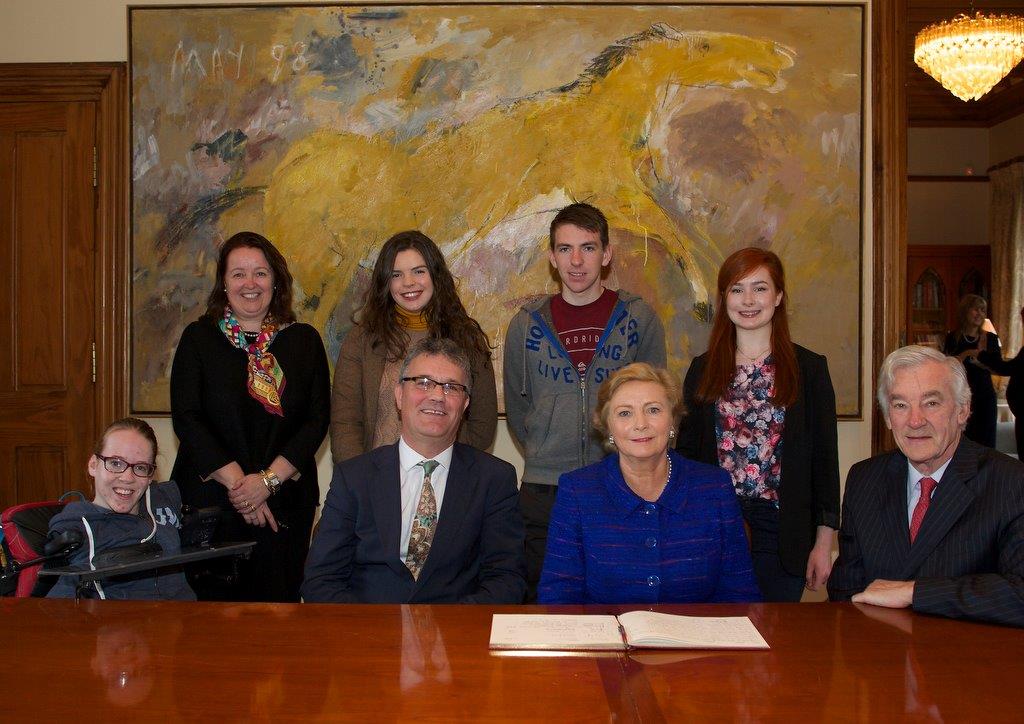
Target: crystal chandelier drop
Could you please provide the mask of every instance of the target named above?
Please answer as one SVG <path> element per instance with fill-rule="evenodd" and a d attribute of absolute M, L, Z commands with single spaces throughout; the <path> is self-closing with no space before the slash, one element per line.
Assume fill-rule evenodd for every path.
<path fill-rule="evenodd" d="M 985 15 L 977 11 L 972 18 L 962 13 L 952 19 L 927 26 L 915 36 L 914 62 L 954 95 L 964 101 L 979 99 L 1011 71 L 1024 56 L 1024 18 L 1012 15 Z"/>

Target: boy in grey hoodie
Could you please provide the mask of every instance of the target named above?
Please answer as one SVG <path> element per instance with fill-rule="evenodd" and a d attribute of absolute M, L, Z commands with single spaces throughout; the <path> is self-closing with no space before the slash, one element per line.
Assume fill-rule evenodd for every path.
<path fill-rule="evenodd" d="M 602 273 L 611 261 L 607 220 L 601 211 L 587 203 L 574 203 L 561 210 L 550 223 L 549 258 L 561 281 L 561 293 L 523 305 L 508 326 L 504 348 L 504 395 L 509 429 L 524 451 L 525 467 L 520 494 L 520 506 L 525 523 L 528 584 L 527 602 L 534 602 L 545 551 L 548 525 L 560 475 L 600 460 L 605 454 L 591 424 L 599 385 L 614 371 L 637 360 L 663 368 L 667 362 L 663 326 L 651 307 L 637 295 L 603 288 Z"/>

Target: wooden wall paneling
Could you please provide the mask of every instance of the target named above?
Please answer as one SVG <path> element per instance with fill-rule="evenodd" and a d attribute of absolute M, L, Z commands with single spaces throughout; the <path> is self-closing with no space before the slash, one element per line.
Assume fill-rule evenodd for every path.
<path fill-rule="evenodd" d="M 126 70 L 123 63 L 0 65 L 0 183 L 0 232 L 3 236 L 0 272 L 13 281 L 0 299 L 0 333 L 12 342 L 0 356 L 0 393 L 9 401 L 0 435 L 0 505 L 52 496 L 68 487 L 88 487 L 84 469 L 97 429 L 127 412 L 128 357 L 127 130 Z M 42 345 L 43 334 L 50 334 L 57 344 Z M 92 361 L 93 344 L 96 350 L 95 376 Z M 14 409 L 24 397 L 25 410 Z"/>
<path fill-rule="evenodd" d="M 0 279 L 14 279 L 14 246 L 7 241 L 7 236 L 13 232 L 14 165 L 16 142 L 15 136 L 0 132 Z M 12 340 L 14 333 L 13 296 L 16 292 L 12 284 L 0 286 L 0 339 Z M 14 352 L 12 344 L 0 345 L 0 394 L 11 392 L 15 389 L 13 356 Z"/>
<path fill-rule="evenodd" d="M 872 36 L 873 210 L 873 270 L 872 390 L 876 388 L 878 370 L 886 355 L 904 343 L 905 326 L 906 242 L 907 113 L 906 60 L 903 54 L 906 47 L 906 0 L 877 0 L 872 5 Z M 877 453 L 892 447 L 892 438 L 876 405 L 872 403 L 872 452 Z"/>
<path fill-rule="evenodd" d="M 130 172 L 128 148 L 128 98 L 126 63 L 74 63 L 9 64 L 0 66 L 0 101 L 80 100 L 96 102 L 96 124 L 97 170 L 95 272 L 98 292 L 96 312 L 97 346 L 97 420 L 100 425 L 128 413 L 130 252 L 128 240 L 128 182 Z"/>
<path fill-rule="evenodd" d="M 128 223 L 130 164 L 129 159 L 127 70 L 124 63 L 106 65 L 107 74 L 98 102 L 100 121 L 97 125 L 97 233 L 96 272 L 98 292 L 97 319 L 97 351 L 98 419 L 102 425 L 129 413 L 130 355 L 130 256 Z"/>
<path fill-rule="evenodd" d="M 16 139 L 17 176 L 15 192 L 19 232 L 15 238 L 15 328 L 12 340 L 15 353 L 16 387 L 21 390 L 28 388 L 63 389 L 67 379 L 66 360 L 63 347 L 51 344 L 53 337 L 64 339 L 65 284 L 64 245 L 69 231 L 65 226 L 69 221 L 63 213 L 65 194 L 55 193 L 51 182 L 57 181 L 61 190 L 65 189 L 70 177 L 65 168 L 65 130 L 19 133 Z M 38 330 L 49 330 L 44 334 L 37 334 Z"/>
<path fill-rule="evenodd" d="M 66 480 L 67 461 L 64 447 L 27 445 L 18 447 L 15 454 L 16 481 L 31 481 L 24 489 L 18 487 L 14 492 L 15 498 L 19 503 L 31 500 L 56 500 L 70 487 L 80 486 L 81 475 L 73 481 Z M 89 495 L 92 491 L 82 491 Z"/>

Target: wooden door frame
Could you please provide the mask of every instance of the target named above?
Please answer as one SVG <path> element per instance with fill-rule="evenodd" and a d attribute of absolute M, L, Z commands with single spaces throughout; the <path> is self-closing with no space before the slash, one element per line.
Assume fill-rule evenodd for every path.
<path fill-rule="evenodd" d="M 128 192 L 129 184 L 126 63 L 38 63 L 38 64 L 0 64 L 0 102 L 96 101 L 97 192 L 96 201 L 94 267 L 96 370 L 94 427 L 98 431 L 111 421 L 127 414 L 130 373 L 129 360 L 130 251 L 128 243 Z"/>
<path fill-rule="evenodd" d="M 871 387 L 872 455 L 892 448 L 893 443 L 874 398 L 879 368 L 886 355 L 905 343 L 907 188 L 907 138 L 908 116 L 906 77 L 906 0 L 873 0 L 871 8 L 872 66 L 872 185 L 873 219 L 872 239 L 873 259 L 872 301 L 873 317 L 871 348 Z"/>

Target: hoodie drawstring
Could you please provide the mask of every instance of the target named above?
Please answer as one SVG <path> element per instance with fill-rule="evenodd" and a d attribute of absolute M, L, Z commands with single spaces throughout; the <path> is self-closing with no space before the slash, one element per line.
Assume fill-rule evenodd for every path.
<path fill-rule="evenodd" d="M 152 539 L 157 531 L 157 523 L 152 510 L 150 497 L 151 493 L 151 486 L 148 486 L 145 493 L 146 509 L 152 521 L 152 529 L 149 535 L 140 541 L 142 543 L 146 543 Z"/>
<path fill-rule="evenodd" d="M 93 533 L 90 524 L 84 515 L 81 519 L 85 529 L 89 544 L 89 555 L 88 560 L 91 571 L 96 569 L 93 560 L 95 553 L 95 543 Z M 96 579 L 93 583 L 101 599 L 105 599 L 106 597 L 100 582 Z"/>

